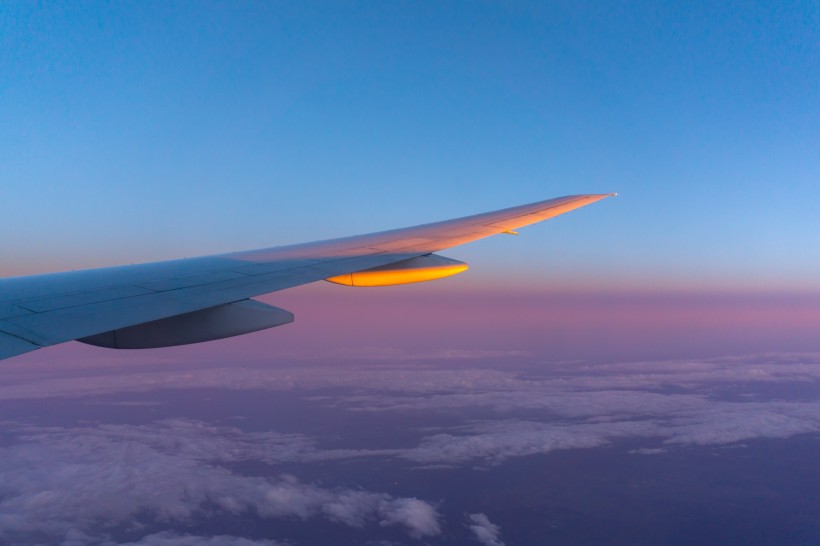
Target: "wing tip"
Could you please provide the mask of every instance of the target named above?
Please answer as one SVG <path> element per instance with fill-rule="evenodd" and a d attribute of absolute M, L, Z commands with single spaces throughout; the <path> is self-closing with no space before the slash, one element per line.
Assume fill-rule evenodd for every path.
<path fill-rule="evenodd" d="M 589 199 L 596 201 L 604 199 L 610 197 L 615 197 L 620 194 L 614 192 L 612 193 L 588 194 L 583 194 L 576 196 L 572 197 L 577 197 Z"/>

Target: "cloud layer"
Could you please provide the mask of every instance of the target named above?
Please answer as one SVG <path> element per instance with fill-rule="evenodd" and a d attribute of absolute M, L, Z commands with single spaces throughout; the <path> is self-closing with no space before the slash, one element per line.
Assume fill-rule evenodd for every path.
<path fill-rule="evenodd" d="M 323 519 L 357 529 L 372 525 L 401 527 L 415 538 L 440 534 L 439 515 L 434 505 L 415 498 L 398 498 L 382 493 L 346 488 L 327 488 L 303 482 L 290 475 L 266 476 L 242 475 L 216 463 L 250 460 L 283 460 L 297 456 L 300 446 L 291 451 L 286 442 L 294 437 L 271 434 L 244 434 L 232 429 L 221 429 L 186 421 L 171 421 L 148 426 L 113 425 L 75 429 L 22 429 L 20 441 L 0 451 L 0 499 L 0 538 L 6 542 L 21 542 L 20 537 L 42 536 L 47 543 L 57 538 L 70 542 L 91 532 L 103 537 L 110 527 L 129 521 L 158 521 L 182 524 L 203 517 L 252 515 L 263 518 Z M 146 540 L 145 544 L 189 544 L 194 538 L 158 535 Z"/>
<path fill-rule="evenodd" d="M 74 376 L 13 370 L 0 390 L 0 401 L 12 405 L 27 399 L 61 399 L 99 407 L 100 423 L 52 427 L 23 422 L 4 422 L 7 445 L 0 449 L 0 542 L 115 543 L 113 538 L 125 525 L 142 537 L 131 543 L 146 546 L 224 544 L 271 546 L 288 543 L 288 537 L 269 538 L 186 534 L 185 529 L 203 519 L 228 518 L 322 522 L 351 529 L 393 529 L 410 540 L 443 537 L 447 499 L 422 499 L 351 487 L 343 483 L 319 484 L 302 481 L 280 469 L 285 466 L 372 461 L 422 473 L 427 468 L 492 468 L 513 458 L 548 454 L 557 450 L 598 448 L 628 439 L 634 456 L 659 455 L 688 446 L 744 445 L 751 440 L 820 433 L 820 354 L 768 354 L 732 358 L 591 365 L 573 362 L 545 364 L 508 357 L 495 361 L 480 355 L 417 361 L 394 359 L 304 366 L 150 367 L 134 371 L 93 366 Z M 400 440 L 342 449 L 331 426 L 286 432 L 258 426 L 251 430 L 190 418 L 150 419 L 151 410 L 163 404 L 163 397 L 147 403 L 141 394 L 174 389 L 288 393 L 310 405 L 332 410 L 349 423 L 367 423 L 373 416 L 399 425 L 409 419 L 416 423 Z M 503 545 L 500 530 L 483 511 L 467 515 L 466 529 L 483 545 Z M 106 403 L 147 413 L 142 424 L 105 423 Z M 255 473 L 237 470 L 247 464 L 258 465 Z"/>

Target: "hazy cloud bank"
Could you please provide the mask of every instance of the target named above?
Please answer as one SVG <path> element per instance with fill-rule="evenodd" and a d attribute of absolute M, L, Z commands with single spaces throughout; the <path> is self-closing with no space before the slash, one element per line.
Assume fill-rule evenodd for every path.
<path fill-rule="evenodd" d="M 506 358 L 488 359 L 483 356 L 455 351 L 461 355 L 456 359 L 383 359 L 305 364 L 276 361 L 255 364 L 205 365 L 198 363 L 165 361 L 136 369 L 119 365 L 74 369 L 70 365 L 35 370 L 11 366 L 4 369 L 4 381 L 0 389 L 0 400 L 36 399 L 55 397 L 78 397 L 130 392 L 147 392 L 166 389 L 193 389 L 214 388 L 236 390 L 294 391 L 347 388 L 416 395 L 440 393 L 470 395 L 498 392 L 499 406 L 503 406 L 505 397 L 514 398 L 516 393 L 529 391 L 551 396 L 579 391 L 658 390 L 674 387 L 696 390 L 708 385 L 747 384 L 779 384 L 793 382 L 820 382 L 820 353 L 791 353 L 752 355 L 720 358 L 617 363 L 592 365 L 581 362 L 545 363 L 533 359 L 512 361 L 516 364 L 511 370 Z M 474 359 L 476 366 L 465 365 Z"/>
<path fill-rule="evenodd" d="M 516 457 L 548 454 L 556 450 L 598 448 L 625 439 L 641 441 L 631 452 L 636 455 L 660 455 L 684 446 L 737 444 L 758 438 L 786 438 L 799 434 L 820 433 L 820 403 L 815 386 L 820 382 L 820 354 L 783 354 L 700 360 L 588 365 L 581 363 L 494 365 L 469 366 L 461 357 L 449 366 L 440 361 L 347 363 L 340 365 L 141 370 L 96 370 L 82 377 L 14 373 L 0 391 L 4 403 L 31 398 L 86 398 L 79 403 L 100 404 L 100 420 L 105 420 L 104 403 L 142 413 L 149 423 L 47 427 L 11 422 L 3 423 L 8 442 L 0 451 L 0 542 L 25 543 L 20 537 L 35 537 L 44 544 L 62 540 L 64 544 L 110 543 L 114 527 L 130 521 L 146 534 L 133 544 L 152 546 L 200 544 L 279 545 L 286 537 L 263 541 L 230 536 L 206 537 L 159 531 L 196 522 L 199 518 L 253 518 L 327 522 L 357 529 L 388 527 L 402 530 L 408 540 L 440 536 L 444 520 L 437 505 L 425 500 L 348 487 L 305 483 L 276 469 L 278 465 L 341 462 L 367 458 L 407 468 L 494 466 Z M 345 424 L 373 418 L 424 423 L 395 443 L 359 444 L 359 449 L 334 449 L 334 427 L 287 433 L 261 428 L 252 431 L 190 419 L 175 418 L 150 421 L 151 411 L 164 404 L 165 397 L 146 403 L 138 394 L 159 390 L 205 388 L 237 391 L 290 392 L 309 404 L 338 412 Z M 503 545 L 499 528 L 482 513 L 469 514 L 466 527 L 481 544 Z M 265 475 L 244 475 L 235 469 L 244 462 L 268 465 Z"/>
<path fill-rule="evenodd" d="M 328 488 L 302 482 L 291 476 L 263 477 L 238 474 L 214 463 L 258 459 L 267 449 L 274 453 L 269 460 L 293 457 L 280 435 L 243 435 L 195 423 L 174 421 L 153 426 L 106 426 L 76 429 L 36 429 L 25 432 L 21 441 L 0 451 L 0 540 L 21 543 L 20 537 L 40 536 L 47 543 L 56 539 L 83 543 L 71 537 L 104 536 L 109 527 L 128 521 L 158 520 L 171 524 L 190 522 L 201 516 L 224 517 L 252 514 L 262 518 L 322 519 L 359 529 L 371 524 L 402 527 L 414 538 L 440 534 L 439 515 L 434 506 L 420 499 L 394 497 L 389 494 L 343 488 Z M 187 544 L 196 539 L 161 534 L 144 538 L 145 544 Z M 236 538 L 237 545 L 247 544 Z"/>

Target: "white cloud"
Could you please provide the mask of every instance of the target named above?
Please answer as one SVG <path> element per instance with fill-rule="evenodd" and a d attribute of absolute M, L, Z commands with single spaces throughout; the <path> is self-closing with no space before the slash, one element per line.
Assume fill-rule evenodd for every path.
<path fill-rule="evenodd" d="M 724 402 L 715 402 L 696 412 L 683 412 L 671 415 L 664 427 L 666 444 L 705 445 L 728 444 L 756 438 L 786 438 L 799 434 L 820 432 L 820 402 L 788 402 L 775 401 L 763 403 L 753 402 L 732 403 Z"/>
<path fill-rule="evenodd" d="M 324 519 L 352 527 L 363 527 L 367 525 L 400 526 L 413 536 L 422 537 L 440 534 L 439 516 L 435 507 L 419 499 L 393 497 L 384 493 L 338 488 L 327 488 L 301 482 L 292 476 L 283 475 L 276 478 L 240 475 L 214 463 L 252 459 L 267 449 L 273 450 L 273 459 L 294 456 L 283 445 L 278 434 L 249 434 L 178 420 L 143 426 L 112 425 L 77 429 L 32 429 L 17 443 L 0 451 L 0 541 L 20 542 L 19 537 L 42 535 L 50 542 L 60 538 L 69 543 L 72 536 L 98 532 L 126 522 L 138 522 L 145 518 L 183 524 L 205 515 L 226 517 L 249 514 L 264 518 Z M 184 538 L 159 536 L 146 544 L 165 544 L 164 540 L 189 540 Z"/>
<path fill-rule="evenodd" d="M 486 515 L 481 513 L 467 515 L 468 523 L 468 527 L 473 533 L 476 539 L 485 546 L 505 546 L 500 537 L 501 530 L 499 526 L 492 523 Z"/>
<path fill-rule="evenodd" d="M 660 453 L 675 445 L 726 445 L 757 438 L 787 438 L 799 434 L 820 433 L 820 402 L 733 402 L 704 400 L 701 405 L 692 403 L 647 405 L 643 416 L 635 417 L 628 411 L 621 415 L 601 415 L 599 419 L 556 418 L 547 422 L 513 419 L 499 419 L 450 428 L 446 431 L 423 438 L 418 446 L 402 451 L 401 457 L 426 465 L 461 465 L 475 461 L 496 464 L 512 457 L 549 453 L 556 450 L 605 446 L 618 439 L 645 438 L 653 442 L 662 441 L 666 449 L 640 449 L 632 451 L 639 454 Z"/>
<path fill-rule="evenodd" d="M 479 461 L 496 464 L 512 457 L 549 453 L 556 450 L 599 447 L 609 444 L 611 439 L 621 437 L 651 436 L 658 433 L 657 426 L 653 422 L 629 421 L 614 423 L 601 423 L 568 425 L 516 420 L 502 420 L 478 423 L 454 429 L 455 433 L 442 433 L 427 437 L 416 447 L 402 452 L 402 457 L 427 465 L 456 465 Z"/>
<path fill-rule="evenodd" d="M 391 501 L 389 509 L 381 511 L 382 518 L 381 525 L 385 526 L 396 524 L 405 525 L 416 537 L 431 536 L 440 534 L 439 518 L 434 507 L 428 503 L 414 498 L 399 498 Z"/>
<path fill-rule="evenodd" d="M 201 388 L 293 390 L 312 396 L 315 403 L 339 407 L 340 411 L 423 412 L 449 413 L 474 408 L 484 409 L 484 421 L 450 426 L 436 430 L 411 447 L 387 449 L 318 449 L 315 439 L 302 434 L 284 434 L 271 431 L 248 433 L 232 427 L 216 427 L 195 421 L 169 420 L 143 427 L 102 426 L 81 431 L 86 442 L 101 438 L 189 461 L 207 464 L 258 461 L 274 465 L 285 462 L 311 462 L 366 457 L 398 458 L 416 465 L 441 466 L 500 463 L 508 458 L 546 453 L 562 449 L 601 447 L 621 438 L 646 438 L 655 450 L 660 443 L 666 451 L 682 445 L 725 445 L 756 438 L 784 438 L 799 434 L 820 432 L 820 403 L 815 400 L 780 400 L 761 397 L 766 388 L 820 382 L 820 354 L 784 354 L 688 361 L 626 363 L 598 365 L 571 363 L 531 367 L 522 371 L 453 366 L 443 368 L 441 363 L 367 362 L 341 368 L 329 366 L 171 370 L 101 375 L 89 378 L 44 379 L 38 372 L 28 383 L 19 377 L 0 389 L 0 398 L 65 395 L 76 396 L 127 390 L 141 391 L 162 388 Z M 390 521 L 396 512 L 383 512 L 384 504 L 351 494 L 345 500 L 306 510 L 354 527 L 381 514 L 379 521 Z M 246 500 L 224 497 L 219 504 L 226 512 L 266 509 Z M 41 432 L 52 442 L 78 434 L 78 430 Z M 721 389 L 732 389 L 736 395 L 751 385 L 754 395 L 720 399 Z M 285 489 L 268 491 L 271 496 L 311 492 Z M 333 387 L 336 393 L 318 395 L 314 390 Z M 648 448 L 639 447 L 637 453 L 649 453 Z"/>

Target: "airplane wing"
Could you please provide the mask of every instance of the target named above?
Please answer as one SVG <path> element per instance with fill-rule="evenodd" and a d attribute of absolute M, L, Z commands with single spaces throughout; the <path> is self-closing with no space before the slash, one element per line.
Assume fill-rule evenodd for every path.
<path fill-rule="evenodd" d="M 323 241 L 187 259 L 105 268 L 0 279 L 0 360 L 48 346 L 74 340 L 111 348 L 136 348 L 169 346 L 227 337 L 292 322 L 293 314 L 248 298 L 325 279 L 343 284 L 368 286 L 427 280 L 465 270 L 467 265 L 431 253 L 545 220 L 615 194 L 591 194 L 562 197 L 477 215 L 401 229 Z"/>

